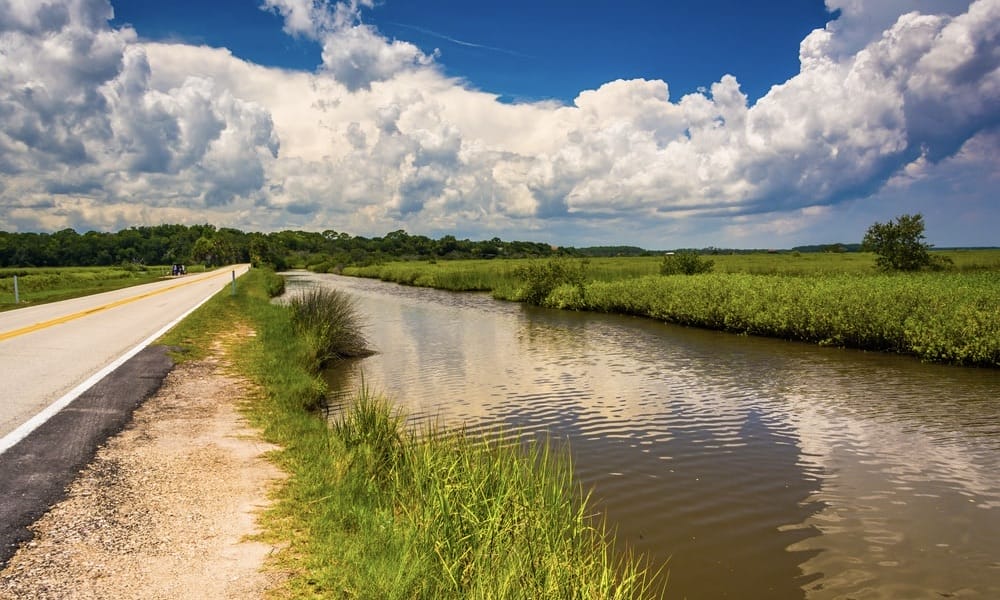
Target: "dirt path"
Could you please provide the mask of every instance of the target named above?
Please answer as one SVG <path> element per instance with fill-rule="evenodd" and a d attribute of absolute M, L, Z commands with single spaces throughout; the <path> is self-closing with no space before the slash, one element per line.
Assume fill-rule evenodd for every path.
<path fill-rule="evenodd" d="M 279 581 L 280 575 L 261 571 L 266 556 L 275 549 L 266 544 L 244 541 L 245 536 L 255 533 L 255 515 L 266 504 L 268 488 L 278 482 L 283 474 L 261 456 L 269 449 L 243 421 L 236 408 L 249 385 L 228 374 L 218 352 L 207 360 L 180 364 L 168 376 L 160 390 L 135 412 L 132 424 L 98 451 L 97 456 L 70 487 L 68 497 L 32 526 L 36 538 L 20 549 L 0 575 L 0 599 L 132 598 L 177 600 L 191 598 L 259 598 Z"/>

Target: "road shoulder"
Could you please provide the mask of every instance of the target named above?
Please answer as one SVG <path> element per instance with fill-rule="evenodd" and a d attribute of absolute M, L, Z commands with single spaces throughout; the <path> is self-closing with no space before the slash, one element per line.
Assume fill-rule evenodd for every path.
<path fill-rule="evenodd" d="M 250 383 L 229 374 L 219 349 L 206 360 L 185 362 L 170 371 L 159 390 L 134 412 L 132 423 L 122 433 L 110 438 L 71 485 L 65 498 L 31 527 L 35 538 L 23 545 L 0 574 L 0 598 L 207 598 L 258 598 L 280 582 L 280 575 L 262 570 L 266 557 L 276 549 L 266 544 L 245 540 L 256 531 L 255 516 L 267 503 L 269 489 L 280 481 L 283 474 L 263 457 L 271 448 L 245 423 L 238 410 Z"/>
<path fill-rule="evenodd" d="M 92 459 L 97 448 L 109 437 L 121 431 L 129 423 L 135 409 L 156 392 L 174 365 L 165 346 L 150 346 L 141 351 L 83 393 L 19 442 L 0 455 L 0 568 L 4 565 L 20 545 L 32 537 L 28 527 L 46 512 L 51 506 L 65 497 L 67 487 Z"/>

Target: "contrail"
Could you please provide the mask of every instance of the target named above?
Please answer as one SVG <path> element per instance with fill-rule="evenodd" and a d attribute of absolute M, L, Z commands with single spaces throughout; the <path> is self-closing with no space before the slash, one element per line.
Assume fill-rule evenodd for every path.
<path fill-rule="evenodd" d="M 462 40 L 418 26 L 394 22 L 389 22 L 389 24 L 413 30 L 459 45 L 467 47 L 483 49 L 493 51 L 524 58 L 534 58 L 519 52 L 503 48 L 475 43 Z"/>

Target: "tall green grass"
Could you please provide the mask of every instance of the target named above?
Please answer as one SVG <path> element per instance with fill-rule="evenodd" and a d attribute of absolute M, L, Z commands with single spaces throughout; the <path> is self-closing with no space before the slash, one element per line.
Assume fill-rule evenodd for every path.
<path fill-rule="evenodd" d="M 550 259 L 495 259 L 485 260 L 398 261 L 364 267 L 347 267 L 342 270 L 345 275 L 373 278 L 409 285 L 460 291 L 491 291 L 516 287 L 520 282 L 515 272 L 524 265 L 543 264 Z M 713 272 L 767 275 L 814 276 L 836 274 L 876 274 L 874 253 L 861 252 L 841 253 L 753 252 L 751 253 L 702 255 L 714 263 Z M 659 274 L 663 258 L 659 256 L 642 257 L 585 258 L 588 276 L 592 281 L 612 281 Z M 932 256 L 939 256 L 952 261 L 949 272 L 1000 271 L 1000 250 L 987 249 L 931 251 Z"/>
<path fill-rule="evenodd" d="M 638 278 L 614 282 L 592 282 L 581 291 L 577 286 L 563 286 L 553 291 L 542 304 L 555 308 L 633 314 L 681 324 L 839 346 L 911 354 L 926 360 L 978 366 L 1000 366 L 1000 272 L 960 273 L 962 274 L 830 275 L 819 277 L 795 277 L 775 275 L 716 274 Z"/>
<path fill-rule="evenodd" d="M 256 269 L 238 280 L 237 295 L 219 294 L 163 341 L 177 346 L 207 346 L 223 326 L 238 321 L 250 326 L 257 335 L 246 336 L 230 351 L 239 369 L 260 387 L 246 411 L 266 439 L 283 447 L 271 457 L 290 474 L 264 518 L 263 538 L 284 546 L 271 566 L 291 575 L 284 588 L 275 595 L 290 598 L 513 598 L 651 598 L 653 578 L 636 559 L 615 550 L 613 538 L 601 522 L 589 513 L 586 495 L 573 480 L 569 454 L 542 443 L 524 446 L 494 438 L 435 428 L 413 431 L 389 401 L 362 389 L 329 426 L 316 409 L 324 395 L 325 387 L 314 371 L 315 337 L 301 335 L 289 308 L 269 302 L 267 292 L 274 274 Z"/>
<path fill-rule="evenodd" d="M 694 276 L 657 276 L 662 257 L 601 258 L 575 262 L 581 266 L 571 282 L 560 280 L 559 269 L 545 268 L 554 261 L 542 259 L 529 260 L 462 261 L 457 264 L 393 263 L 364 270 L 345 270 L 345 274 L 380 277 L 399 282 L 452 289 L 446 273 L 478 273 L 479 289 L 490 290 L 496 298 L 528 302 L 554 308 L 633 314 L 686 325 L 846 347 L 910 354 L 923 360 L 975 366 L 1000 367 L 1000 250 L 942 250 L 932 254 L 948 258 L 953 264 L 944 272 L 895 274 L 878 273 L 872 253 L 761 253 L 712 255 L 713 273 Z"/>
<path fill-rule="evenodd" d="M 364 356 L 370 354 L 363 330 L 363 326 L 352 299 L 344 293 L 328 288 L 313 288 L 291 298 L 288 304 L 291 312 L 291 320 L 297 332 L 306 339 L 307 346 L 313 350 L 310 362 L 310 369 L 316 371 L 335 361 L 347 358 Z"/>
<path fill-rule="evenodd" d="M 651 596 L 651 577 L 628 556 L 617 554 L 607 530 L 587 512 L 587 498 L 574 482 L 568 453 L 555 451 L 550 443 L 532 442 L 524 446 L 505 441 L 504 436 L 484 437 L 430 427 L 418 433 L 404 429 L 404 419 L 383 399 L 364 391 L 333 421 L 334 444 L 342 458 L 338 470 L 340 487 L 347 492 L 338 496 L 338 504 L 329 506 L 344 530 L 329 540 L 352 553 L 347 559 L 363 567 L 352 572 L 341 571 L 342 586 L 368 598 L 634 598 Z"/>
<path fill-rule="evenodd" d="M 518 280 L 515 271 L 520 264 L 533 262 L 529 260 L 462 260 L 454 261 L 389 262 L 385 264 L 360 267 L 347 267 L 342 270 L 344 275 L 372 278 L 411 286 L 428 287 L 453 291 L 489 291 L 507 284 L 516 284 Z"/>

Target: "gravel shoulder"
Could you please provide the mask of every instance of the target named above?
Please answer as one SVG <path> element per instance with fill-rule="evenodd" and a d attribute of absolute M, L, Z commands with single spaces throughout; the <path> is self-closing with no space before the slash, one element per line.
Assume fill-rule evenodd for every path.
<path fill-rule="evenodd" d="M 251 384 L 230 374 L 219 347 L 209 359 L 183 363 L 170 372 L 159 391 L 135 411 L 131 425 L 107 442 L 69 488 L 68 496 L 32 526 L 35 538 L 20 548 L 0 575 L 0 599 L 129 598 L 158 599 L 213 598 L 260 598 L 283 581 L 280 573 L 263 567 L 274 546 L 246 539 L 256 533 L 256 517 L 267 504 L 269 492 L 285 475 L 264 457 L 271 449 L 243 419 L 238 408 Z"/>

